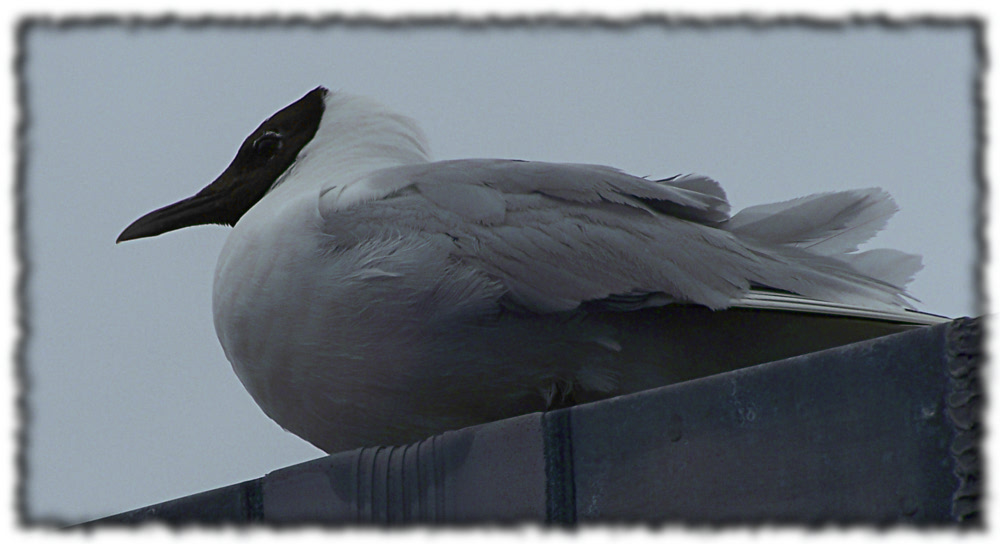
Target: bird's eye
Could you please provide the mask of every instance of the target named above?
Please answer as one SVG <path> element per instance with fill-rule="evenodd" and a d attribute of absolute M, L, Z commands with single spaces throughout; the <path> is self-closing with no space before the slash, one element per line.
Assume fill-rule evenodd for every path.
<path fill-rule="evenodd" d="M 272 132 L 265 132 L 253 142 L 252 147 L 255 155 L 259 158 L 264 159 L 268 159 L 275 155 L 282 145 L 282 138 L 278 133 Z"/>

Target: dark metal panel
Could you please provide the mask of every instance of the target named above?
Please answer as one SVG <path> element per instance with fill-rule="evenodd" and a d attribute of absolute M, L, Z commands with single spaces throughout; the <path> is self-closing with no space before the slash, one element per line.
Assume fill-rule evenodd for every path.
<path fill-rule="evenodd" d="M 952 496 L 958 486 L 950 449 L 956 434 L 944 408 L 949 385 L 946 339 L 949 323 L 714 376 L 572 409 L 573 459 L 578 520 L 582 521 L 637 520 L 653 521 L 726 522 L 794 521 L 799 522 L 952 522 Z"/>
<path fill-rule="evenodd" d="M 495 423 L 448 432 L 408 446 L 367 448 L 337 454 L 273 472 L 263 479 L 263 512 L 268 522 L 281 523 L 319 522 L 330 523 L 373 523 L 380 524 L 493 521 L 509 522 L 544 519 L 546 500 L 544 484 L 545 472 L 541 414 L 530 414 Z"/>
<path fill-rule="evenodd" d="M 243 524 L 261 521 L 263 517 L 262 510 L 261 479 L 256 479 L 211 490 L 111 516 L 81 525 L 87 527 L 103 524 L 136 524 L 150 522 L 158 522 L 174 525 L 188 524 L 194 521 L 208 525 Z"/>
<path fill-rule="evenodd" d="M 458 448 L 453 448 L 450 457 L 451 463 L 445 466 L 446 482 L 447 521 L 462 523 L 484 522 L 515 522 L 545 519 L 546 506 L 545 479 L 546 470 L 542 424 L 543 413 L 534 413 L 489 424 L 469 428 L 454 434 L 468 440 L 467 453 L 461 457 L 457 455 Z"/>

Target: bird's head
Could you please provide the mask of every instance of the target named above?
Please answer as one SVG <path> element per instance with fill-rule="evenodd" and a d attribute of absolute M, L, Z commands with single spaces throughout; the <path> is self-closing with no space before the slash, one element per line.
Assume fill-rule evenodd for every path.
<path fill-rule="evenodd" d="M 195 195 L 142 216 L 126 228 L 117 238 L 117 242 L 155 236 L 184 227 L 207 224 L 222 224 L 232 226 L 267 193 L 296 160 L 299 153 L 313 138 L 319 128 L 326 104 L 327 89 L 318 87 L 267 119 L 245 139 L 232 162 L 218 178 Z"/>

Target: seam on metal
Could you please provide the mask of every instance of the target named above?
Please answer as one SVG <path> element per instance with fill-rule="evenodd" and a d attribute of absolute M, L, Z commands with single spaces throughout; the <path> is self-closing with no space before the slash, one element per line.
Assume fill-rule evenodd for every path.
<path fill-rule="evenodd" d="M 259 478 L 244 483 L 242 487 L 243 495 L 243 509 L 246 516 L 245 521 L 252 523 L 258 523 L 264 521 L 263 502 L 263 478 Z"/>
<path fill-rule="evenodd" d="M 576 524 L 576 508 L 571 426 L 571 418 L 572 408 L 545 412 L 542 418 L 546 483 L 546 521 L 553 524 L 572 525 Z"/>

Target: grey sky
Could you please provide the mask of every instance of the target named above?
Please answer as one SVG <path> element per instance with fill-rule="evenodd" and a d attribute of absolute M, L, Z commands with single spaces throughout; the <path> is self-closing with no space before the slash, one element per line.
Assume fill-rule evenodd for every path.
<path fill-rule="evenodd" d="M 977 71 L 973 34 L 968 27 L 848 27 L 844 29 L 644 26 L 623 29 L 538 27 L 419 27 L 131 28 L 113 26 L 31 31 L 26 42 L 25 76 L 29 121 L 25 193 L 31 334 L 26 355 L 30 382 L 26 501 L 30 515 L 77 522 L 261 476 L 268 471 L 323 454 L 268 420 L 237 381 L 215 337 L 211 313 L 212 272 L 228 228 L 200 227 L 115 246 L 116 235 L 137 216 L 195 193 L 226 167 L 244 137 L 268 116 L 318 85 L 371 96 L 416 119 L 427 133 L 435 158 L 498 157 L 609 164 L 638 175 L 661 176 L 697 171 L 721 182 L 735 208 L 829 190 L 881 186 L 893 194 L 902 210 L 870 247 L 891 247 L 924 255 L 925 267 L 911 287 L 923 310 L 952 316 L 976 314 L 974 79 Z"/>

